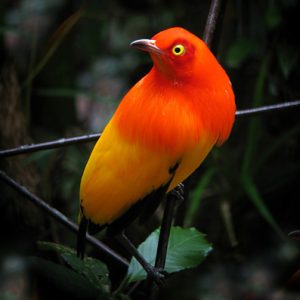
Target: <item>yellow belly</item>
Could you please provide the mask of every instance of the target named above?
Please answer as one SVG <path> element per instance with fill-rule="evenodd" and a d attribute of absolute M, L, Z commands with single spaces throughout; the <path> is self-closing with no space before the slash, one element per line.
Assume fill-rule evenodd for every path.
<path fill-rule="evenodd" d="M 165 184 L 170 180 L 171 176 L 169 169 L 178 162 L 180 163 L 168 190 L 170 190 L 189 176 L 201 163 L 213 146 L 214 141 L 203 135 L 200 142 L 192 148 L 183 153 L 170 155 L 165 150 L 161 151 L 148 149 L 144 146 L 137 143 L 135 144 L 122 138 L 111 121 L 105 129 L 101 137 L 95 146 L 83 173 L 80 189 L 80 194 L 81 204 L 85 216 L 93 222 L 100 225 L 109 224 L 123 214 L 135 203 L 143 198 L 154 190 Z"/>
<path fill-rule="evenodd" d="M 191 149 L 184 153 L 180 164 L 177 170 L 168 190 L 169 191 L 176 187 L 177 185 L 183 181 L 189 176 L 197 169 L 208 154 L 212 148 L 215 143 L 210 140 L 207 138 L 205 139 L 201 139 L 201 141 Z"/>

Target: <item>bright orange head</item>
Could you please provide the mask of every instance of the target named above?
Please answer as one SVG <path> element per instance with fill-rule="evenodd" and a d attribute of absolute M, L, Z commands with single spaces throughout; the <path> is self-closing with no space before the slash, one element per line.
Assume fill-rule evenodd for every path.
<path fill-rule="evenodd" d="M 207 127 L 207 129 L 217 137 L 217 144 L 221 144 L 228 138 L 234 120 L 235 110 L 234 96 L 229 78 L 224 70 L 205 43 L 199 38 L 185 29 L 178 27 L 173 27 L 160 32 L 149 39 L 143 39 L 132 42 L 131 45 L 139 49 L 150 53 L 154 65 L 151 71 L 143 82 L 143 88 L 149 90 L 149 95 L 153 96 L 154 91 L 167 101 L 173 97 L 181 110 L 185 105 L 190 105 L 197 116 L 197 120 L 201 120 L 203 126 Z M 167 95 L 167 90 L 171 91 Z M 178 93 L 184 96 L 182 98 Z"/>
<path fill-rule="evenodd" d="M 205 43 L 199 38 L 185 29 L 178 27 L 174 27 L 160 32 L 153 36 L 151 40 L 144 39 L 135 41 L 131 45 L 150 53 L 152 59 L 157 70 L 166 78 L 179 82 L 199 82 L 204 86 L 219 83 L 221 84 L 220 80 L 224 80 L 224 71 L 219 64 Z M 225 80 L 228 80 L 227 76 L 225 74 Z"/>

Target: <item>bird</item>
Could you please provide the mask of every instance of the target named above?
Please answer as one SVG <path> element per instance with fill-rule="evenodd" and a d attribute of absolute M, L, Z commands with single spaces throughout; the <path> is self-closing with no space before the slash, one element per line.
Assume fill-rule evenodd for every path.
<path fill-rule="evenodd" d="M 124 96 L 94 147 L 83 172 L 80 185 L 80 221 L 77 243 L 77 254 L 83 259 L 85 234 L 91 224 L 96 224 L 101 229 L 106 227 L 111 236 L 118 235 L 138 216 L 155 210 L 164 196 L 193 173 L 200 165 L 214 146 L 220 146 L 228 139 L 234 123 L 236 107 L 231 81 L 223 68 L 203 40 L 182 27 L 172 27 L 161 31 L 149 39 L 134 40 L 130 45 L 149 54 L 153 63 L 150 71 L 135 84 Z M 153 269 L 147 264 L 143 266 L 149 274 Z"/>

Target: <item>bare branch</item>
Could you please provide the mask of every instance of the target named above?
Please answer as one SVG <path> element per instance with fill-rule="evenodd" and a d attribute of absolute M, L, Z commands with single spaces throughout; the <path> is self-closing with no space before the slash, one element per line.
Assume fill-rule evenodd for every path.
<path fill-rule="evenodd" d="M 236 116 L 241 117 L 239 116 L 250 115 L 254 115 L 263 113 L 268 112 L 272 112 L 277 110 L 281 110 L 294 107 L 300 106 L 300 100 L 295 100 L 291 101 L 282 103 L 264 106 L 242 110 L 240 110 L 236 112 Z"/>
<path fill-rule="evenodd" d="M 8 157 L 22 154 L 29 153 L 41 150 L 52 149 L 63 147 L 70 145 L 78 144 L 83 143 L 95 141 L 101 136 L 100 132 L 95 134 L 83 135 L 70 138 L 63 138 L 58 140 L 54 140 L 49 142 L 40 143 L 28 145 L 23 145 L 19 147 L 15 148 L 7 149 L 0 151 L 0 158 Z M 300 100 L 292 100 L 292 101 L 276 104 L 247 109 L 243 110 L 238 110 L 235 115 L 238 117 L 250 115 L 255 115 L 264 113 L 268 112 L 277 111 L 300 106 Z"/>
<path fill-rule="evenodd" d="M 220 14 L 224 8 L 225 4 L 223 2 L 224 6 L 222 7 L 222 2 L 221 0 L 212 0 L 209 11 L 204 31 L 203 38 L 204 42 L 208 45 L 209 48 L 212 48 L 212 44 L 217 23 L 219 19 Z"/>
<path fill-rule="evenodd" d="M 7 174 L 0 169 L 0 179 L 26 198 L 29 200 L 56 220 L 67 228 L 75 233 L 79 232 L 78 231 L 78 225 L 73 222 L 69 219 L 63 214 L 56 209 L 52 207 L 40 198 L 33 194 L 26 188 L 7 175 Z M 88 242 L 89 242 L 99 250 L 109 255 L 119 262 L 123 264 L 124 266 L 128 266 L 128 261 L 110 248 L 95 238 L 88 234 L 86 237 Z"/>
<path fill-rule="evenodd" d="M 63 147 L 70 145 L 96 141 L 100 136 L 99 132 L 98 134 L 91 134 L 80 136 L 73 137 L 69 138 L 64 138 L 57 140 L 35 144 L 25 145 L 15 148 L 3 150 L 0 151 L 0 158 L 12 156 L 22 154 L 34 152 L 41 150 L 45 150 L 58 148 Z"/>

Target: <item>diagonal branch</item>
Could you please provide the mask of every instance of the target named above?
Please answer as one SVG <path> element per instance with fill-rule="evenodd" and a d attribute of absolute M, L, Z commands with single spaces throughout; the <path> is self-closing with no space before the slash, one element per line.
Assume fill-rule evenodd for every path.
<path fill-rule="evenodd" d="M 236 112 L 236 116 L 241 117 L 239 116 L 250 115 L 255 115 L 268 112 L 272 112 L 295 107 L 300 106 L 300 100 L 294 100 L 292 101 L 286 102 L 264 106 L 253 108 L 241 110 L 239 110 Z"/>
<path fill-rule="evenodd" d="M 26 188 L 7 175 L 7 174 L 0 169 L 0 179 L 19 193 L 29 200 L 56 220 L 67 228 L 75 233 L 79 232 L 78 231 L 78 225 L 73 222 L 69 219 L 63 214 L 56 209 L 52 207 L 40 198 L 33 194 Z M 128 266 L 128 261 L 117 253 L 101 242 L 95 238 L 87 234 L 87 241 L 89 242 L 98 249 L 103 252 L 109 255 L 119 262 L 123 264 L 124 266 Z"/>
<path fill-rule="evenodd" d="M 22 145 L 22 146 L 10 149 L 2 150 L 0 152 L 0 158 L 12 156 L 22 154 L 34 152 L 38 151 L 43 150 L 53 149 L 63 147 L 70 145 L 96 141 L 100 136 L 99 132 L 95 134 L 91 134 L 79 136 L 68 138 L 62 138 L 58 140 L 54 140 L 52 141 L 34 144 L 26 145 Z"/>
<path fill-rule="evenodd" d="M 0 150 L 0 158 L 8 157 L 22 154 L 29 153 L 42 150 L 53 149 L 67 146 L 77 144 L 95 141 L 100 137 L 101 133 L 96 133 L 68 138 L 63 138 L 58 140 L 54 140 L 49 142 L 40 143 L 28 145 L 23 145 L 19 147 L 4 150 Z M 239 110 L 236 112 L 236 116 L 241 117 L 251 115 L 256 115 L 264 113 L 284 110 L 290 108 L 300 107 L 300 100 L 290 100 L 292 101 L 276 104 L 263 106 L 249 109 Z"/>

